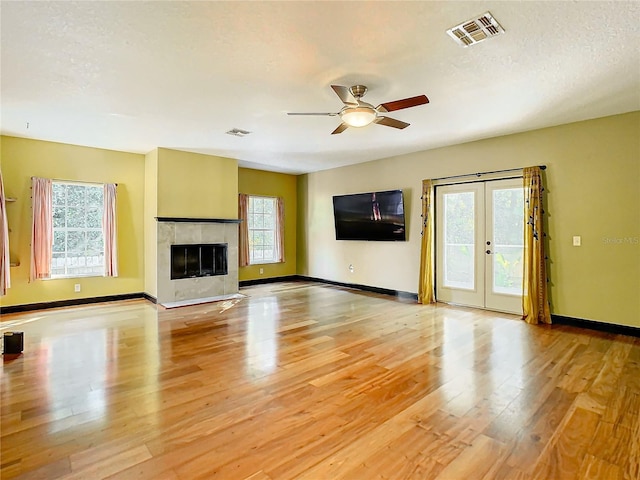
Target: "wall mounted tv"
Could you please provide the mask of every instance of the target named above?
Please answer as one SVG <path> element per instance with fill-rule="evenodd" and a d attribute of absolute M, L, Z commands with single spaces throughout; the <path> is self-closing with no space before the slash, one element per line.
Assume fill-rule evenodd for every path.
<path fill-rule="evenodd" d="M 333 201 L 336 236 L 336 240 L 398 241 L 405 241 L 405 222 L 402 190 L 397 190 L 334 196 Z"/>

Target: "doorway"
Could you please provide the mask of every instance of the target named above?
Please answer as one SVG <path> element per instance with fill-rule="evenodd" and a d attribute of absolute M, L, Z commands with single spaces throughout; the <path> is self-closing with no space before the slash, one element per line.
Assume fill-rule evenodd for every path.
<path fill-rule="evenodd" d="M 441 186 L 436 187 L 436 297 L 438 301 L 517 314 L 522 312 L 523 255 L 524 247 L 524 189 L 520 178 Z"/>

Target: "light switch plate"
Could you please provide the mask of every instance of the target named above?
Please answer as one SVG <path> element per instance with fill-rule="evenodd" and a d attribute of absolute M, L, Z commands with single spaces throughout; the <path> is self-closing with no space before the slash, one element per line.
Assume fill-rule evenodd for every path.
<path fill-rule="evenodd" d="M 581 236 L 573 236 L 573 246 L 581 246 Z"/>

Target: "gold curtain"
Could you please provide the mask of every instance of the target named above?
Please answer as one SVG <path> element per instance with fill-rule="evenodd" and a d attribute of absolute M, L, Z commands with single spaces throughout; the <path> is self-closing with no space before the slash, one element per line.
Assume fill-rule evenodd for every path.
<path fill-rule="evenodd" d="M 533 324 L 544 323 L 551 324 L 551 319 L 547 291 L 547 284 L 546 261 L 544 244 L 543 211 L 542 193 L 543 188 L 540 168 L 536 166 L 523 168 L 523 184 L 525 192 L 525 233 L 523 291 L 523 319 L 528 323 Z"/>
<path fill-rule="evenodd" d="M 248 209 L 249 195 L 240 193 L 239 196 L 239 203 L 238 216 L 241 221 L 239 225 L 239 267 L 249 266 L 249 254 L 248 221 Z"/>
<path fill-rule="evenodd" d="M 422 191 L 422 222 L 423 220 L 422 232 L 420 270 L 418 296 L 418 302 L 422 304 L 435 303 L 434 284 L 433 249 L 434 233 L 434 220 L 432 204 L 433 192 L 433 185 L 431 180 L 423 180 Z"/>

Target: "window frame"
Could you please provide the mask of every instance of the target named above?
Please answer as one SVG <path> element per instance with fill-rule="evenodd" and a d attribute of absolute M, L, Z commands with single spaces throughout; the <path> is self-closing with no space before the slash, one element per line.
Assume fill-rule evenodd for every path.
<path fill-rule="evenodd" d="M 247 227 L 249 252 L 248 265 L 259 265 L 281 263 L 278 258 L 277 232 L 278 226 L 277 210 L 278 206 L 278 197 L 262 195 L 256 195 L 248 194 L 247 216 Z M 264 242 L 259 246 L 266 247 L 272 247 L 273 254 L 271 258 L 263 259 L 256 259 L 255 254 L 253 236 L 253 232 L 266 232 L 271 233 L 272 242 L 269 244 Z M 271 201 L 273 206 L 272 211 L 269 215 L 272 219 L 272 228 L 258 227 L 255 226 L 255 220 L 257 215 L 261 215 L 264 223 L 264 219 L 266 215 L 263 208 L 263 212 L 255 212 L 253 209 L 255 199 L 267 200 Z M 264 247 L 262 251 L 264 254 Z"/>
<path fill-rule="evenodd" d="M 104 232 L 102 221 L 104 214 L 104 183 L 94 182 L 85 182 L 61 180 L 52 180 L 52 240 L 51 273 L 50 280 L 95 277 L 102 277 L 106 275 L 106 259 L 104 241 Z M 87 251 L 88 240 L 86 240 L 88 232 L 100 232 L 99 238 L 101 245 L 98 256 L 102 256 L 101 272 L 69 273 L 69 265 L 65 262 L 63 274 L 53 273 L 56 268 L 54 265 L 55 254 L 64 253 L 65 260 L 69 258 L 68 232 L 76 232 L 80 231 L 85 233 L 85 241 L 84 258 L 88 258 Z M 56 204 L 55 195 L 55 185 L 76 186 L 87 188 L 96 188 L 101 190 L 102 198 L 102 202 L 99 209 L 96 205 L 87 204 L 86 197 L 87 194 L 85 190 L 85 201 L 82 207 L 70 205 L 66 197 L 64 205 Z M 70 208 L 84 208 L 83 214 L 86 222 L 89 209 L 98 209 L 100 221 L 100 227 L 87 227 L 85 222 L 85 227 L 71 227 L 67 226 L 66 219 Z M 65 227 L 55 227 L 55 213 L 56 207 L 64 207 L 65 211 Z M 64 252 L 54 250 L 56 231 L 65 231 Z M 85 261 L 85 268 L 93 268 L 87 266 Z"/>

